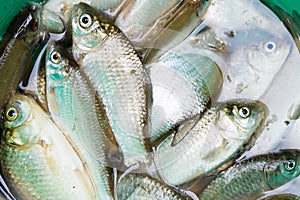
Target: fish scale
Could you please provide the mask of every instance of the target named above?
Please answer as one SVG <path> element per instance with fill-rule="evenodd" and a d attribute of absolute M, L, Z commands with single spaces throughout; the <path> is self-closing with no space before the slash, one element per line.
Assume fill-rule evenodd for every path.
<path fill-rule="evenodd" d="M 126 37 L 103 13 L 95 10 L 86 4 L 81 3 L 74 6 L 72 11 L 73 43 L 74 58 L 79 64 L 82 72 L 85 73 L 102 102 L 112 130 L 122 153 L 123 153 L 125 165 L 129 166 L 139 161 L 144 161 L 148 153 L 148 148 L 145 139 L 148 133 L 149 109 L 151 102 L 151 86 L 149 77 L 140 60 L 138 55 L 129 41 Z M 87 29 L 82 28 L 80 17 L 86 14 L 91 17 L 91 24 Z"/>
<path fill-rule="evenodd" d="M 19 116 L 13 121 L 5 120 L 5 127 L 2 135 L 0 149 L 0 157 L 1 171 L 14 196 L 18 199 L 92 199 L 95 197 L 94 190 L 89 176 L 86 172 L 83 164 L 78 154 L 74 151 L 73 147 L 66 139 L 63 134 L 56 126 L 45 111 L 31 98 L 23 95 L 19 94 L 12 96 L 8 104 L 7 109 L 14 108 L 18 110 Z"/>
<path fill-rule="evenodd" d="M 181 123 L 175 133 L 169 136 L 159 144 L 154 154 L 157 170 L 163 180 L 172 185 L 180 185 L 191 181 L 200 176 L 202 177 L 216 170 L 224 164 L 234 159 L 242 152 L 246 149 L 254 145 L 255 140 L 261 133 L 261 126 L 264 122 L 268 113 L 268 109 L 263 103 L 256 101 L 241 99 L 238 99 L 220 103 L 215 103 L 203 113 L 200 119 L 190 118 Z M 242 118 L 237 110 L 244 108 L 249 109 L 249 116 Z M 186 131 L 185 125 L 190 128 Z M 190 127 L 193 124 L 195 125 Z"/>
<path fill-rule="evenodd" d="M 217 177 L 199 196 L 199 200 L 220 199 L 256 199 L 263 196 L 264 192 L 275 189 L 299 176 L 300 170 L 299 162 L 300 160 L 300 154 L 299 150 L 280 150 L 280 152 L 261 155 L 257 156 L 236 164 L 229 168 L 225 171 L 217 175 Z M 294 167 L 289 172 L 284 163 L 290 162 L 292 159 L 295 163 Z"/>
<path fill-rule="evenodd" d="M 105 151 L 106 151 L 105 134 L 101 124 L 106 122 L 98 122 L 95 94 L 93 90 L 90 88 L 85 76 L 80 73 L 77 65 L 67 50 L 54 43 L 50 43 L 47 52 L 46 60 L 47 90 L 48 106 L 53 118 L 60 126 L 74 144 L 77 150 L 86 163 L 89 171 L 96 186 L 98 194 L 97 198 L 108 199 L 112 199 L 113 193 L 112 182 L 112 170 L 107 165 Z M 60 53 L 61 61 L 59 64 L 54 64 L 51 59 L 52 53 Z M 61 73 L 63 76 L 62 80 L 57 80 L 55 74 Z M 67 69 L 69 74 L 64 74 Z M 50 93 L 53 89 L 54 94 Z M 48 100 L 52 98 L 52 102 Z"/>
<path fill-rule="evenodd" d="M 123 199 L 149 199 L 163 199 L 167 200 L 168 199 L 172 200 L 179 199 L 191 199 L 190 197 L 182 195 L 177 191 L 168 186 L 163 184 L 156 180 L 144 175 L 140 174 L 128 174 L 126 175 L 120 179 L 117 185 L 117 195 L 118 199 L 122 200 Z"/>
<path fill-rule="evenodd" d="M 222 83 L 222 74 L 217 64 L 213 60 L 199 54 L 188 53 L 184 54 L 177 54 L 173 52 L 164 55 L 158 62 L 147 65 L 146 67 L 150 75 L 153 91 L 153 103 L 151 119 L 151 126 L 150 139 L 152 143 L 167 133 L 173 128 L 184 120 L 199 114 L 203 113 L 206 108 L 217 96 L 220 90 Z M 175 106 L 170 106 L 170 100 L 174 101 Z M 161 115 L 165 112 L 165 116 Z"/>

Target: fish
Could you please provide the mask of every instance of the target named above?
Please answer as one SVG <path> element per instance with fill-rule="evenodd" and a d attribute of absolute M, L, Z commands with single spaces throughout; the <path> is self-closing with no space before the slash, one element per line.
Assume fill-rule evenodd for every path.
<path fill-rule="evenodd" d="M 300 163 L 300 151 L 296 149 L 283 149 L 277 152 L 259 155 L 235 164 L 222 173 L 218 174 L 216 179 L 199 195 L 199 200 L 218 199 L 255 199 L 264 196 L 264 192 L 275 189 L 289 182 L 298 177 L 300 170 L 299 161 Z"/>
<path fill-rule="evenodd" d="M 169 52 L 170 53 L 166 54 L 157 62 L 152 63 L 145 66 L 150 76 L 152 87 L 152 95 L 153 101 L 151 113 L 150 143 L 154 143 L 162 138 L 172 129 L 186 119 L 196 116 L 200 117 L 200 116 L 213 100 L 215 101 L 221 89 L 222 83 L 222 73 L 217 64 L 209 58 L 200 54 L 177 54 Z"/>
<path fill-rule="evenodd" d="M 2 74 L 0 81 L 0 87 L 2 88 L 0 92 L 0 110 L 3 110 L 5 104 L 7 100 L 12 93 L 18 89 L 20 83 L 26 84 L 26 79 L 28 78 L 29 74 L 32 69 L 31 63 L 35 58 L 38 49 L 42 47 L 48 39 L 48 34 L 41 22 L 41 6 L 38 4 L 31 3 L 21 10 L 14 18 L 9 26 L 0 43 L 0 74 Z"/>
<path fill-rule="evenodd" d="M 153 1 L 141 0 L 133 1 L 127 0 L 116 18 L 115 23 L 126 35 L 136 48 L 143 48 L 148 42 L 152 41 L 155 37 L 165 26 L 168 22 L 175 14 L 177 10 L 181 9 L 184 5 L 186 1 L 178 0 L 173 1 L 169 0 L 162 1 L 158 0 Z"/>
<path fill-rule="evenodd" d="M 284 24 L 285 26 L 289 31 L 293 37 L 299 52 L 300 52 L 300 15 L 296 10 L 293 10 L 289 13 L 284 11 L 280 6 L 268 1 L 269 0 L 261 0 L 262 3 L 273 11 L 279 18 Z"/>
<path fill-rule="evenodd" d="M 224 101 L 234 98 L 242 98 L 259 99 L 266 93 L 272 82 L 285 63 L 292 49 L 293 42 L 289 34 L 283 27 L 281 22 L 272 14 L 266 11 L 266 8 L 255 1 L 241 1 L 233 3 L 227 0 L 219 1 L 212 0 L 203 21 L 191 34 L 187 36 L 185 40 L 176 47 L 177 53 L 191 52 L 192 53 L 200 53 L 216 61 L 223 73 L 223 88 L 220 95 L 219 100 Z"/>
<path fill-rule="evenodd" d="M 285 62 L 291 49 L 291 43 L 287 40 L 282 39 L 263 31 L 259 32 L 255 29 L 228 31 L 227 35 L 233 34 L 235 36 L 219 36 L 218 31 L 221 33 L 222 29 L 217 31 L 214 28 L 210 27 L 204 31 L 196 32 L 183 42 L 182 46 L 190 46 L 192 50 L 185 50 L 192 52 L 198 52 L 215 60 L 220 66 L 222 70 L 224 80 L 223 89 L 220 96 L 221 101 L 233 98 L 246 98 L 257 99 L 263 96 L 269 86 L 274 78 Z M 246 39 L 249 35 L 254 37 L 251 39 Z"/>
<path fill-rule="evenodd" d="M 178 11 L 173 15 L 175 15 L 165 26 L 160 32 L 154 41 L 152 40 L 146 44 L 145 48 L 146 48 L 143 52 L 143 63 L 151 63 L 155 61 L 165 52 L 173 48 L 179 44 L 205 19 L 206 13 L 210 5 L 211 0 L 202 0 L 198 1 L 188 0 L 183 2 Z"/>
<path fill-rule="evenodd" d="M 121 30 L 116 26 L 102 13 L 83 3 L 74 6 L 72 13 L 73 41 L 72 51 L 75 61 L 79 64 L 81 72 L 87 76 L 101 101 L 120 150 L 123 154 L 125 166 L 128 166 L 147 159 L 149 150 L 147 139 L 149 131 L 149 120 L 151 101 L 151 84 L 149 76 L 140 59 L 130 42 Z"/>
<path fill-rule="evenodd" d="M 264 198 L 261 199 L 268 200 L 299 200 L 300 198 L 299 196 L 292 194 L 275 194 L 277 195 L 268 196 Z"/>
<path fill-rule="evenodd" d="M 49 109 L 51 116 L 59 127 L 66 133 L 76 148 L 78 152 L 84 160 L 90 173 L 96 187 L 97 195 L 97 199 L 112 199 L 114 194 L 113 189 L 113 174 L 112 170 L 108 165 L 106 155 L 106 150 L 107 144 L 105 129 L 102 129 L 101 124 L 106 122 L 99 122 L 98 120 L 95 96 L 95 92 L 91 89 L 86 77 L 79 72 L 79 68 L 72 56 L 67 50 L 55 42 L 51 42 L 48 46 L 46 54 L 46 95 Z"/>
<path fill-rule="evenodd" d="M 243 152 L 251 148 L 262 131 L 264 126 L 265 120 L 268 114 L 268 108 L 264 103 L 257 101 L 245 99 L 235 99 L 230 101 L 214 103 L 211 107 L 206 110 L 198 121 L 194 122 L 194 119 L 188 119 L 178 126 L 177 130 L 169 136 L 159 145 L 155 151 L 154 156 L 155 165 L 159 174 L 166 183 L 178 186 L 192 181 L 199 177 L 203 177 L 209 174 L 217 171 L 221 167 L 235 159 Z M 190 130 L 185 128 L 191 124 L 196 124 Z"/>
<path fill-rule="evenodd" d="M 32 97 L 19 94 L 13 94 L 10 98 L 6 106 L 5 113 L 4 127 L 1 135 L 0 156 L 1 173 L 12 193 L 16 199 L 95 199 L 96 195 L 95 189 L 92 181 L 84 163 L 72 145 L 46 112 L 38 104 Z"/>
<path fill-rule="evenodd" d="M 21 9 L 25 7 L 28 3 L 33 2 L 39 3 L 43 0 L 22 0 L 24 1 L 11 2 L 13 1 L 8 1 L 2 4 L 2 5 L 0 8 L 0 14 L 1 12 L 0 21 L 1 21 L 0 28 L 0 34 L 1 40 L 4 33 L 5 33 L 9 25 L 12 21 L 12 20 L 18 13 Z"/>
<path fill-rule="evenodd" d="M 187 0 L 165 1 L 156 0 L 151 2 L 143 0 L 133 1 L 127 0 L 117 17 L 115 23 L 126 35 L 133 44 L 135 48 L 143 52 L 151 49 L 153 45 L 155 49 L 161 47 L 160 42 L 166 43 L 171 37 L 175 44 L 181 37 L 181 36 L 192 30 L 201 20 L 205 14 L 209 4 L 209 1 L 205 0 Z M 153 43 L 156 39 L 160 41 Z"/>
<path fill-rule="evenodd" d="M 188 196 L 183 194 L 179 191 L 176 190 L 176 189 L 166 185 L 146 175 L 130 173 L 119 179 L 117 186 L 117 199 L 121 200 L 134 199 L 168 199 L 172 200 L 179 199 L 192 199 Z"/>
<path fill-rule="evenodd" d="M 94 0 L 72 0 L 74 1 L 68 0 L 48 0 L 43 6 L 43 14 L 42 16 L 43 22 L 49 31 L 49 32 L 57 34 L 62 33 L 66 30 L 70 30 L 71 21 L 71 17 L 72 7 L 76 4 L 80 3 L 81 2 L 88 4 L 98 10 L 102 10 L 104 11 L 109 15 L 115 15 L 114 11 L 115 12 L 117 12 L 118 8 L 118 7 L 122 5 L 123 0 L 100 0 L 102 1 Z"/>

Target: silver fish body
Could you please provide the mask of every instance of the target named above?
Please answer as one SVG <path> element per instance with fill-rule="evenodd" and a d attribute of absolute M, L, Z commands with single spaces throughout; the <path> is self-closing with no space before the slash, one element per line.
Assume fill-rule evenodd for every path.
<path fill-rule="evenodd" d="M 300 154 L 299 150 L 291 149 L 283 149 L 276 153 L 272 153 L 259 155 L 239 163 L 235 164 L 222 173 L 218 174 L 216 179 L 198 196 L 200 200 L 220 199 L 224 200 L 235 199 L 247 199 L 252 200 L 264 196 L 264 192 L 273 190 L 291 181 L 300 175 Z"/>
<path fill-rule="evenodd" d="M 6 107 L 5 114 L 4 130 L 2 134 L 1 143 L 0 163 L 3 176 L 14 196 L 19 199 L 95 199 L 96 195 L 95 189 L 89 174 L 86 170 L 85 165 L 71 144 L 65 136 L 53 122 L 47 113 L 38 105 L 34 99 L 20 94 L 17 94 L 11 97 Z"/>
<path fill-rule="evenodd" d="M 268 114 L 268 109 L 263 103 L 256 101 L 242 99 L 238 99 L 221 103 L 217 103 L 210 108 L 207 109 L 196 123 L 192 120 L 186 120 L 178 129 L 176 133 L 167 137 L 158 147 L 154 154 L 155 164 L 160 176 L 168 183 L 174 185 L 180 185 L 188 182 L 198 177 L 204 176 L 215 171 L 226 163 L 231 162 L 242 152 L 254 145 L 255 141 L 260 134 L 266 118 Z M 190 123 L 196 124 L 191 129 L 186 130 L 184 126 L 190 126 Z"/>
<path fill-rule="evenodd" d="M 108 119 L 115 136 L 117 142 L 124 157 L 124 161 L 127 166 L 146 159 L 148 150 L 146 142 L 149 126 L 149 109 L 151 102 L 151 86 L 149 77 L 132 45 L 122 32 L 102 13 L 97 11 L 86 4 L 81 3 L 74 6 L 72 11 L 73 43 L 73 49 L 75 60 L 79 63 L 81 71 L 86 75 L 102 101 Z"/>
<path fill-rule="evenodd" d="M 105 133 L 101 126 L 102 122 L 98 122 L 95 93 L 90 87 L 85 77 L 80 74 L 78 66 L 66 49 L 54 43 L 50 43 L 47 50 L 46 57 L 46 93 L 49 110 L 53 119 L 64 131 L 68 136 L 76 148 L 78 152 L 85 161 L 86 167 L 89 171 L 96 187 L 97 195 L 97 199 L 113 199 L 113 191 L 112 186 L 113 182 L 112 171 L 107 165 L 106 158 L 106 142 Z"/>
<path fill-rule="evenodd" d="M 179 192 L 164 184 L 156 180 L 144 175 L 140 174 L 128 174 L 126 175 L 120 179 L 117 185 L 117 195 L 118 199 L 122 200 L 133 199 L 131 200 L 138 199 L 168 199 L 172 200 L 183 199 L 191 199 L 187 196 L 185 196 Z"/>
<path fill-rule="evenodd" d="M 222 83 L 222 74 L 217 64 L 209 58 L 198 54 L 177 54 L 173 52 L 164 55 L 159 61 L 146 65 L 148 71 L 151 79 L 153 94 L 153 103 L 151 115 L 151 122 L 150 141 L 153 142 L 164 135 L 184 120 L 200 114 L 216 99 L 220 91 Z"/>

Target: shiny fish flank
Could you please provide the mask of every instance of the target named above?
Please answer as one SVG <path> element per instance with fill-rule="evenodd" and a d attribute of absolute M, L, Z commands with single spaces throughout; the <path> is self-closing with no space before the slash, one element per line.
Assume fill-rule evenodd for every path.
<path fill-rule="evenodd" d="M 142 0 L 130 1 L 132 0 L 127 0 L 124 5 L 117 17 L 115 23 L 126 35 L 135 47 L 143 48 L 148 42 L 152 41 L 155 37 L 162 29 L 170 19 L 176 10 L 181 7 L 180 4 L 184 0 L 156 0 L 152 1 Z"/>
<path fill-rule="evenodd" d="M 66 49 L 63 48 L 53 42 L 49 44 L 46 55 L 46 66 L 47 100 L 49 109 L 52 117 L 57 124 L 63 129 L 75 146 L 77 150 L 86 163 L 88 169 L 96 187 L 97 193 L 97 199 L 113 199 L 113 191 L 112 186 L 113 182 L 112 171 L 107 166 L 105 154 L 105 133 L 97 119 L 97 111 L 94 92 L 89 86 L 85 78 L 80 74 L 76 63 Z"/>
<path fill-rule="evenodd" d="M 209 173 L 213 172 L 224 164 L 237 158 L 240 153 L 252 147 L 260 134 L 264 125 L 265 120 L 268 114 L 268 108 L 262 103 L 257 101 L 241 99 L 238 99 L 215 104 L 204 112 L 199 121 L 194 122 L 194 119 L 186 120 L 178 129 L 176 133 L 167 137 L 158 147 L 155 153 L 155 162 L 159 173 L 163 180 L 173 185 L 179 185 L 191 181 L 200 176 L 204 176 Z M 184 126 L 190 126 L 191 123 L 196 125 L 190 130 L 185 130 Z"/>
<path fill-rule="evenodd" d="M 92 182 L 83 162 L 67 139 L 50 118 L 48 114 L 31 98 L 20 94 L 17 94 L 11 97 L 6 107 L 4 127 L 2 135 L 0 148 L 0 161 L 2 173 L 14 196 L 18 199 L 95 199 L 96 194 Z"/>
<path fill-rule="evenodd" d="M 137 199 L 162 199 L 166 200 L 171 199 L 169 200 L 182 199 L 191 199 L 187 196 L 184 196 L 170 187 L 164 184 L 163 184 L 156 180 L 144 175 L 138 174 L 128 174 L 126 175 L 120 179 L 117 185 L 117 196 L 118 200 Z"/>
<path fill-rule="evenodd" d="M 29 4 L 17 14 L 9 26 L 0 43 L 0 74 L 3 75 L 0 80 L 0 88 L 2 88 L 0 91 L 0 109 L 4 109 L 3 108 L 7 100 L 14 90 L 15 91 L 18 87 L 20 82 L 28 78 L 31 68 L 30 64 L 32 60 L 27 58 L 34 58 L 35 51 L 42 45 L 43 41 L 47 39 L 47 35 L 41 22 L 41 6 L 38 4 Z"/>
<path fill-rule="evenodd" d="M 128 166 L 137 162 L 145 160 L 148 151 L 145 142 L 148 133 L 149 113 L 149 108 L 151 101 L 151 86 L 149 76 L 143 66 L 138 56 L 129 41 L 121 31 L 101 13 L 97 11 L 85 4 L 82 3 L 74 6 L 72 16 L 73 20 L 72 24 L 73 28 L 73 47 L 74 57 L 80 66 L 80 70 L 87 76 L 103 103 L 110 124 L 115 136 L 117 142 L 124 157 L 124 163 Z"/>
<path fill-rule="evenodd" d="M 151 117 L 151 122 L 150 141 L 153 142 L 165 134 L 181 122 L 188 118 L 201 114 L 210 104 L 211 100 L 215 100 L 219 93 L 222 83 L 222 73 L 216 63 L 209 58 L 198 54 L 180 54 L 170 53 L 164 55 L 157 63 L 153 63 L 146 66 L 151 79 L 152 87 L 153 103 Z"/>
<path fill-rule="evenodd" d="M 287 149 L 289 150 L 280 150 L 279 152 L 262 155 L 257 156 L 236 164 L 219 174 L 215 180 L 199 195 L 199 199 L 207 200 L 212 199 L 216 200 L 220 199 L 224 200 L 229 199 L 233 200 L 246 198 L 249 199 L 255 199 L 264 196 L 264 192 L 275 189 L 287 183 L 297 177 L 300 172 L 300 154 L 299 150 Z"/>

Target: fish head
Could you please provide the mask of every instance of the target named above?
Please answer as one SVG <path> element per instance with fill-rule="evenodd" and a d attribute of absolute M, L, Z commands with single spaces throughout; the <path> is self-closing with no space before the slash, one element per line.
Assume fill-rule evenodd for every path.
<path fill-rule="evenodd" d="M 292 43 L 290 39 L 282 36 L 277 36 L 258 28 L 253 30 L 246 30 L 236 31 L 235 37 L 228 40 L 230 54 L 227 55 L 226 62 L 228 66 L 223 72 L 225 78 L 223 86 L 224 90 L 221 95 L 227 99 L 232 98 L 245 98 L 258 99 L 264 94 L 279 71 L 279 70 L 283 68 L 292 47 Z"/>
<path fill-rule="evenodd" d="M 222 130 L 222 134 L 224 138 L 228 138 L 242 140 L 249 139 L 253 135 L 257 136 L 261 133 L 261 129 L 269 112 L 267 106 L 263 103 L 258 101 L 245 99 L 234 99 L 236 100 L 225 101 L 219 108 L 217 124 L 218 122 L 218 127 Z"/>
<path fill-rule="evenodd" d="M 29 145 L 35 141 L 36 137 L 35 132 L 32 127 L 30 122 L 32 118 L 32 107 L 26 96 L 21 95 L 17 94 L 11 98 L 6 107 L 5 112 L 4 129 L 2 137 L 4 137 L 5 142 L 9 145 L 17 147 L 23 148 Z"/>
<path fill-rule="evenodd" d="M 14 38 L 16 38 L 24 40 L 26 45 L 27 45 L 27 48 L 32 48 L 36 46 L 36 45 L 45 41 L 49 38 L 48 32 L 42 22 L 41 17 L 42 9 L 41 5 L 34 3 L 30 3 L 18 14 L 17 14 L 12 23 L 16 25 L 10 26 L 8 30 L 8 32 L 14 33 Z"/>
<path fill-rule="evenodd" d="M 77 64 L 74 60 L 69 52 L 64 48 L 54 42 L 51 42 L 47 48 L 46 57 L 46 79 L 51 83 L 55 85 L 56 84 L 60 84 L 67 79 L 72 78 L 71 76 L 73 71 L 78 69 L 78 65 Z"/>
<path fill-rule="evenodd" d="M 300 172 L 300 151 L 295 149 L 287 149 L 283 150 L 280 150 L 279 153 L 275 154 L 274 158 L 272 157 L 268 163 L 264 166 L 264 172 L 265 178 L 269 187 L 272 189 L 274 189 L 290 181 L 299 176 Z"/>
<path fill-rule="evenodd" d="M 82 53 L 86 53 L 102 45 L 105 40 L 107 39 L 110 34 L 117 30 L 116 26 L 108 18 L 104 13 L 93 8 L 87 4 L 84 3 L 74 4 L 72 11 L 72 32 L 73 48 L 75 60 L 78 60 L 79 55 L 78 54 Z"/>
<path fill-rule="evenodd" d="M 281 68 L 288 56 L 291 48 L 291 43 L 285 40 L 283 40 L 279 38 L 273 37 L 252 45 L 251 47 L 246 50 L 247 52 L 247 60 L 252 69 L 258 73 L 267 73 L 276 74 L 280 68 Z"/>

